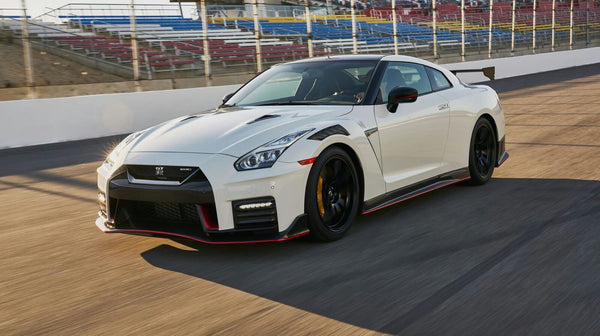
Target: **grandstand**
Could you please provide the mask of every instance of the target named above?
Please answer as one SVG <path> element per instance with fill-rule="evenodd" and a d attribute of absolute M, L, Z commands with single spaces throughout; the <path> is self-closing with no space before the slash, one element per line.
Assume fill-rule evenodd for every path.
<path fill-rule="evenodd" d="M 432 55 L 434 30 L 430 3 L 398 1 L 396 11 L 398 45 L 394 45 L 391 7 L 369 7 L 370 2 L 357 1 L 357 8 L 364 8 L 363 12 L 354 16 L 356 33 L 353 33 L 353 16 L 345 14 L 329 14 L 321 8 L 311 8 L 311 30 L 309 35 L 304 7 L 282 6 L 281 12 L 263 8 L 260 12 L 269 15 L 259 17 L 257 27 L 248 7 L 219 6 L 207 10 L 209 16 L 206 25 L 208 52 L 205 48 L 203 24 L 196 12 L 190 17 L 165 13 L 136 15 L 136 38 L 141 69 L 146 78 L 153 78 L 200 75 L 206 73 L 205 64 L 207 54 L 212 73 L 245 72 L 256 70 L 257 54 L 255 31 L 260 35 L 260 58 L 262 63 L 269 64 L 320 55 L 358 53 L 401 53 L 424 57 Z M 109 12 L 100 6 L 85 13 L 69 9 L 65 11 L 57 10 L 54 21 L 37 19 L 29 20 L 28 29 L 33 42 L 39 47 L 59 52 L 65 57 L 86 58 L 122 70 L 131 70 L 134 53 L 131 46 L 132 30 L 129 14 Z M 529 46 L 534 38 L 532 3 L 520 3 L 515 13 L 514 30 L 512 22 L 512 2 L 494 2 L 493 25 L 491 31 L 491 43 L 498 49 L 506 48 L 511 43 L 524 47 Z M 554 29 L 552 25 L 552 1 L 538 1 L 536 9 L 535 39 L 542 44 L 553 38 L 560 42 L 567 40 L 571 35 L 569 3 L 557 3 Z M 440 3 L 437 7 L 436 48 L 454 55 L 463 44 L 463 32 L 460 7 L 454 3 Z M 490 43 L 489 11 L 485 5 L 469 6 L 465 9 L 464 45 L 468 51 L 480 53 Z M 573 11 L 573 36 L 600 38 L 599 9 L 596 2 L 588 12 L 584 2 L 577 2 Z M 21 35 L 21 20 L 17 17 L 2 16 L 2 29 L 13 33 L 17 40 Z M 343 7 L 350 1 L 336 1 Z M 312 43 L 312 49 L 307 44 L 309 39 Z M 390 2 L 375 1 L 385 5 Z"/>

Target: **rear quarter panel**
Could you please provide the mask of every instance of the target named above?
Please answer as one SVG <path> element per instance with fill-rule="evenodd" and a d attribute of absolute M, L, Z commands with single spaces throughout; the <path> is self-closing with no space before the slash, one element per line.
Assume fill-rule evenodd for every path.
<path fill-rule="evenodd" d="M 451 112 L 447 145 L 444 157 L 443 164 L 447 166 L 447 171 L 467 167 L 471 135 L 475 124 L 480 117 L 487 114 L 493 118 L 496 130 L 497 141 L 505 136 L 505 124 L 503 112 L 496 92 L 492 89 L 486 86 L 481 85 L 475 86 L 465 86 L 461 84 L 440 93 L 448 99 Z"/>

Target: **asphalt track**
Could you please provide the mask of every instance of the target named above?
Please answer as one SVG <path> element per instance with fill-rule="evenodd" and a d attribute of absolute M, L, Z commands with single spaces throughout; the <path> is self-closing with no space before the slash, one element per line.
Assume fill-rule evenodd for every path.
<path fill-rule="evenodd" d="M 226 246 L 181 243 L 166 239 L 101 233 L 94 225 L 96 206 L 95 168 L 118 137 L 0 151 L 0 324 L 0 335 L 364 335 L 385 333 L 409 335 L 599 335 L 600 324 L 600 64 L 496 81 L 492 85 L 499 90 L 507 121 L 507 148 L 511 156 L 485 187 L 455 185 L 358 218 L 349 235 L 340 241 L 324 244 L 301 239 L 280 243 Z"/>

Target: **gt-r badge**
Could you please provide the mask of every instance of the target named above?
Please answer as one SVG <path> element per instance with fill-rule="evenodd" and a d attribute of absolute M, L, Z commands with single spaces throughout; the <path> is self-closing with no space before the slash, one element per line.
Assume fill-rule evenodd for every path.
<path fill-rule="evenodd" d="M 163 176 L 164 174 L 164 167 L 160 166 L 156 166 L 158 167 L 155 167 L 155 175 L 158 176 Z"/>

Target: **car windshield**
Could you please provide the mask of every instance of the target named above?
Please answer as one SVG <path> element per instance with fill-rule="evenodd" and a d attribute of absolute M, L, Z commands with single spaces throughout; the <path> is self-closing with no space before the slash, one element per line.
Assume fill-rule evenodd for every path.
<path fill-rule="evenodd" d="M 367 87 L 378 60 L 356 60 L 340 61 L 324 60 L 298 63 L 294 63 L 275 66 L 258 76 L 246 85 L 227 101 L 226 106 L 255 106 L 278 105 L 350 105 L 359 104 L 364 98 Z"/>

